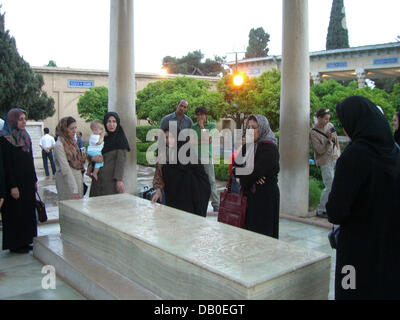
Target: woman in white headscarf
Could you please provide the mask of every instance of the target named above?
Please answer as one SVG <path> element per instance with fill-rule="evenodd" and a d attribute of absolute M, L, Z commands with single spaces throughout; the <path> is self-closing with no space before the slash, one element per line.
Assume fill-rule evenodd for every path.
<path fill-rule="evenodd" d="M 247 129 L 252 129 L 254 133 L 254 141 L 250 144 L 246 144 L 242 149 L 242 155 L 245 156 L 245 166 L 237 164 L 238 157 L 235 164 L 235 176 L 240 179 L 240 184 L 244 194 L 247 198 L 246 225 L 246 229 L 252 231 L 260 233 L 275 238 L 279 238 L 279 208 L 280 194 L 278 184 L 279 162 L 279 154 L 277 145 L 277 141 L 266 117 L 261 115 L 252 115 L 248 118 Z M 247 167 L 253 170 L 242 170 Z"/>

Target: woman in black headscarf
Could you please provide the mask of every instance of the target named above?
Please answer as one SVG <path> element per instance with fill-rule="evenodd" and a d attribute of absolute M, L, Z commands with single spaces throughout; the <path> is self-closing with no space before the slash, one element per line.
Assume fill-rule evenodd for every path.
<path fill-rule="evenodd" d="M 120 124 L 120 118 L 116 112 L 108 112 L 104 118 L 104 124 L 107 134 L 104 139 L 104 146 L 102 150 L 102 156 L 93 157 L 91 161 L 100 162 L 104 162 L 104 166 L 99 171 L 97 180 L 92 180 L 90 192 L 90 197 L 108 195 L 120 193 L 125 193 L 125 187 L 122 180 L 124 172 L 126 153 L 130 151 L 129 143 Z"/>
<path fill-rule="evenodd" d="M 393 119 L 394 137 L 395 142 L 400 146 L 400 112 L 398 112 L 394 115 Z"/>
<path fill-rule="evenodd" d="M 339 120 L 351 141 L 337 162 L 332 188 L 326 207 L 329 221 L 334 224 L 340 225 L 336 257 L 335 288 L 335 299 L 400 299 L 400 215 L 399 211 L 400 203 L 400 152 L 395 146 L 390 127 L 388 121 L 375 105 L 365 97 L 354 96 L 344 100 L 337 105 L 336 110 Z"/>
<path fill-rule="evenodd" d="M 165 205 L 188 212 L 205 217 L 207 213 L 208 201 L 211 193 L 211 189 L 208 178 L 203 166 L 200 164 L 199 160 L 194 158 L 195 152 L 190 153 L 190 149 L 187 150 L 186 157 L 192 159 L 187 163 L 180 158 L 185 154 L 178 152 L 189 142 L 183 141 L 178 141 L 168 130 L 164 130 L 165 136 L 161 137 L 159 142 L 163 146 L 158 148 L 164 156 L 159 156 L 159 160 L 156 165 L 156 171 L 153 180 L 153 187 L 157 190 L 152 200 L 153 203 L 160 199 L 163 190 L 165 194 Z M 168 158 L 170 147 L 176 157 Z"/>
<path fill-rule="evenodd" d="M 6 114 L 4 128 L 0 133 L 1 156 L 3 161 L 5 178 L 5 198 L 3 206 L 1 209 L 3 228 L 3 250 L 9 249 L 11 252 L 20 253 L 28 253 L 32 248 L 33 238 L 37 236 L 37 225 L 35 209 L 35 192 L 37 189 L 37 177 L 35 171 L 32 150 L 31 138 L 26 130 L 26 116 L 24 110 L 17 108 L 13 108 Z"/>

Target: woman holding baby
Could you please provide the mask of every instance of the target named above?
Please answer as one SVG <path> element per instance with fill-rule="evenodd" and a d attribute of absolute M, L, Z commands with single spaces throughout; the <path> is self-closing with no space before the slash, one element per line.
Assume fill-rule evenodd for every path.
<path fill-rule="evenodd" d="M 115 194 L 120 193 L 125 193 L 125 187 L 122 180 L 124 172 L 126 153 L 130 151 L 129 143 L 120 124 L 120 118 L 116 112 L 107 112 L 103 121 L 105 129 L 107 133 L 104 138 L 104 146 L 101 152 L 102 155 L 92 157 L 91 161 L 98 163 L 104 162 L 104 165 L 98 170 L 97 179 L 92 180 L 89 197 L 91 197 Z"/>

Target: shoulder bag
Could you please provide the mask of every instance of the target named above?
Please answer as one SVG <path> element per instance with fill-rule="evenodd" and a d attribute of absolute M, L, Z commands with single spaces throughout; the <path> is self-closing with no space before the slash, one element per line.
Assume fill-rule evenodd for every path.
<path fill-rule="evenodd" d="M 47 215 L 45 205 L 43 201 L 42 203 L 40 196 L 38 192 L 36 192 L 37 197 L 38 195 L 39 200 L 35 198 L 35 205 L 38 217 L 38 220 L 43 223 L 47 221 Z"/>
<path fill-rule="evenodd" d="M 247 201 L 247 197 L 243 195 L 243 191 L 241 187 L 239 193 L 231 193 L 232 177 L 233 175 L 231 171 L 226 188 L 220 195 L 220 203 L 218 215 L 218 221 L 235 226 L 241 228 L 245 228 L 246 217 Z"/>
<path fill-rule="evenodd" d="M 340 232 L 340 226 L 336 226 L 338 227 L 332 227 L 332 229 L 328 235 L 328 238 L 332 249 L 336 249 L 337 248 L 339 232 Z"/>

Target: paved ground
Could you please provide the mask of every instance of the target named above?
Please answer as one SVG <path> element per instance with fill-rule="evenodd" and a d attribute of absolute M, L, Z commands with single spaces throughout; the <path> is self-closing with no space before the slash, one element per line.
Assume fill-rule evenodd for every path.
<path fill-rule="evenodd" d="M 41 284 L 44 274 L 41 273 L 43 265 L 33 257 L 32 252 L 23 255 L 11 253 L 8 251 L 0 251 L 0 299 L 15 300 L 29 300 L 33 299 L 58 300 L 85 299 L 81 295 L 67 284 L 57 277 L 57 285 L 55 290 L 43 290 Z M 283 216 L 280 220 L 280 240 L 329 254 L 332 258 L 330 280 L 330 286 L 329 299 L 333 299 L 333 283 L 334 275 L 335 251 L 330 248 L 327 236 L 330 224 L 326 220 L 315 217 L 295 220 L 286 218 Z M 45 179 L 43 170 L 38 169 L 37 172 L 39 180 L 39 192 L 46 206 L 50 223 L 44 224 L 38 226 L 38 236 L 60 233 L 60 228 L 58 222 L 58 210 L 56 202 L 57 197 L 54 179 L 49 180 Z M 151 181 L 154 173 L 154 169 L 138 166 L 138 191 L 145 185 L 151 185 Z M 211 212 L 213 208 L 209 205 L 210 212 L 206 219 L 217 219 L 216 215 Z M 219 190 L 223 190 L 225 182 L 217 182 Z M 87 184 L 90 185 L 90 179 L 85 177 Z M 2 238 L 2 232 L 0 229 L 0 235 Z"/>

